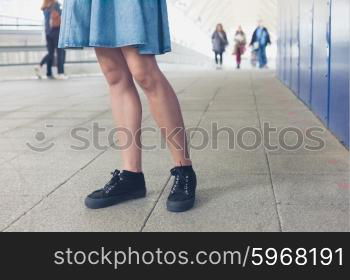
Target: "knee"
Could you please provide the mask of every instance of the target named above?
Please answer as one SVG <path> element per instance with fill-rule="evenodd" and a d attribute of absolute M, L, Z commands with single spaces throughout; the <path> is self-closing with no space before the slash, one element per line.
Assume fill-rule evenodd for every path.
<path fill-rule="evenodd" d="M 126 75 L 121 71 L 115 68 L 109 68 L 107 67 L 103 69 L 103 72 L 109 86 L 115 86 L 120 85 L 124 82 L 123 81 L 127 79 Z"/>
<path fill-rule="evenodd" d="M 142 89 L 146 91 L 146 93 L 152 92 L 155 89 L 159 75 L 158 71 L 155 69 L 139 69 L 131 72 L 135 80 L 139 85 Z"/>

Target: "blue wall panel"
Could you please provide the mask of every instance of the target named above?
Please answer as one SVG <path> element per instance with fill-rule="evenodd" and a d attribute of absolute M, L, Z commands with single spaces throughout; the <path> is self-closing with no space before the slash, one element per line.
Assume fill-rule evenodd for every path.
<path fill-rule="evenodd" d="M 286 65 L 287 53 L 286 43 L 287 35 L 287 30 L 286 28 L 287 22 L 285 19 L 287 15 L 286 12 L 285 6 L 287 2 L 287 0 L 282 0 L 279 2 L 281 6 L 281 26 L 280 24 L 281 38 L 281 64 L 282 68 L 281 75 L 281 79 L 285 84 L 286 80 L 286 75 L 287 69 Z"/>
<path fill-rule="evenodd" d="M 283 18 L 283 14 L 284 10 L 283 9 L 283 5 L 280 3 L 284 1 L 284 0 L 281 1 L 277 3 L 279 3 L 278 8 L 278 12 L 280 16 L 279 15 L 278 21 L 277 32 L 278 36 L 277 43 L 277 74 L 280 80 L 283 80 L 283 73 L 284 69 L 283 58 L 283 53 L 284 49 L 282 46 L 283 37 L 282 35 L 283 30 L 282 25 L 284 22 Z"/>
<path fill-rule="evenodd" d="M 331 28 L 331 63 L 330 86 L 330 106 L 329 110 L 330 114 L 329 125 L 330 129 L 334 132 L 345 145 L 349 147 L 349 65 L 350 58 L 349 54 L 350 22 L 349 24 L 350 14 L 350 0 L 333 0 L 332 3 Z"/>
<path fill-rule="evenodd" d="M 328 76 L 329 70 L 329 41 L 328 39 L 330 19 L 330 4 L 329 0 L 317 0 L 314 2 L 313 47 L 312 87 L 311 100 L 311 106 L 313 110 L 325 124 L 328 124 L 328 112 L 329 90 L 328 85 L 329 80 Z"/>
<path fill-rule="evenodd" d="M 300 5 L 299 9 L 300 13 L 300 34 L 299 32 L 300 40 L 300 66 L 299 70 L 300 78 L 300 90 L 299 95 L 306 105 L 311 105 L 311 91 L 312 69 L 312 54 L 313 34 L 313 0 L 300 0 Z"/>
<path fill-rule="evenodd" d="M 285 26 L 284 24 L 285 32 L 285 51 L 286 49 L 285 56 L 285 72 L 284 81 L 289 88 L 291 85 L 291 42 L 292 28 L 291 19 L 292 17 L 290 7 L 290 1 L 286 1 L 284 5 L 285 5 Z"/>
<path fill-rule="evenodd" d="M 291 15 L 292 13 L 291 21 L 292 27 L 291 48 L 291 88 L 296 95 L 299 95 L 299 1 L 292 1 L 290 2 L 291 6 Z"/>
<path fill-rule="evenodd" d="M 281 49 L 279 53 L 280 57 L 280 68 L 281 66 L 280 73 L 280 80 L 283 81 L 284 81 L 285 69 L 285 56 L 286 52 L 285 45 L 285 26 L 286 22 L 284 20 L 285 11 L 284 6 L 284 2 L 286 2 L 286 0 L 282 0 L 279 2 L 280 12 L 280 22 L 279 27 L 280 37 L 280 41 L 279 39 Z"/>

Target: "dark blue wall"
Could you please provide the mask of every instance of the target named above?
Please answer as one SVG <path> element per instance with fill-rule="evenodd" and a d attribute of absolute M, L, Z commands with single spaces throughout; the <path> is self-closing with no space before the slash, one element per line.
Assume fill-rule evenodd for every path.
<path fill-rule="evenodd" d="M 299 44 L 299 23 L 300 25 L 299 16 L 299 1 L 290 1 L 290 5 L 291 17 L 290 19 L 291 23 L 291 54 L 290 52 L 291 58 L 291 79 L 290 86 L 292 90 L 296 93 L 300 92 L 299 91 L 299 65 L 300 61 Z"/>
<path fill-rule="evenodd" d="M 285 54 L 285 72 L 284 81 L 289 88 L 291 85 L 291 43 L 292 35 L 291 31 L 292 24 L 290 6 L 290 1 L 287 1 L 285 9 L 285 17 L 284 15 L 285 20 L 284 25 L 285 31 L 284 46 L 286 51 Z"/>
<path fill-rule="evenodd" d="M 279 29 L 277 73 L 279 77 L 323 122 L 345 145 L 349 148 L 349 92 L 350 36 L 350 0 L 279 0 Z"/>
<path fill-rule="evenodd" d="M 300 86 L 298 94 L 305 104 L 310 105 L 311 103 L 311 92 L 312 70 L 312 60 L 313 38 L 313 0 L 300 0 L 299 21 L 300 19 L 299 27 L 299 31 L 300 61 L 299 70 L 300 82 Z"/>
<path fill-rule="evenodd" d="M 330 84 L 330 89 L 331 95 L 329 107 L 329 128 L 343 141 L 349 146 L 349 79 L 350 75 L 349 66 L 350 56 L 349 58 L 350 49 L 349 51 L 350 25 L 350 0 L 332 0 L 331 23 L 331 61 Z"/>
<path fill-rule="evenodd" d="M 328 124 L 328 118 L 329 78 L 328 76 L 330 64 L 329 57 L 330 44 L 329 39 L 330 9 L 330 0 L 314 0 L 313 27 L 313 49 L 312 77 L 311 100 L 311 107 L 314 111 L 324 123 Z"/>

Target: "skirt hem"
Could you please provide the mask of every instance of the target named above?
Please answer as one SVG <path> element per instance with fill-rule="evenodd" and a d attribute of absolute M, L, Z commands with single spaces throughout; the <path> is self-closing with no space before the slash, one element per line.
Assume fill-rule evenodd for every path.
<path fill-rule="evenodd" d="M 147 50 L 143 50 L 137 47 L 147 44 L 146 43 L 142 43 L 138 42 L 139 43 L 127 43 L 113 44 L 93 43 L 60 43 L 58 47 L 63 49 L 76 48 L 94 48 L 98 47 L 103 48 L 120 48 L 124 47 L 133 46 L 139 49 L 139 53 L 145 55 L 160 55 L 165 54 L 171 52 L 171 47 L 167 48 L 162 49 L 164 50 L 159 51 Z"/>

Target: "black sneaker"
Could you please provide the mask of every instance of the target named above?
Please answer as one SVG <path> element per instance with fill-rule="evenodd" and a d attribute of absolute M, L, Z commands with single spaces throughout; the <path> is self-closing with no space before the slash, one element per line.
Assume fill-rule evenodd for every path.
<path fill-rule="evenodd" d="M 196 175 L 192 167 L 188 166 L 189 167 L 177 167 L 171 170 L 171 176 L 176 176 L 169 196 L 167 202 L 167 207 L 168 211 L 173 212 L 184 212 L 189 210 L 193 208 L 195 201 L 195 194 L 197 182 Z"/>
<path fill-rule="evenodd" d="M 119 170 L 117 170 L 112 173 L 113 176 L 111 180 L 106 184 L 104 188 L 96 191 L 89 195 L 85 200 L 85 204 L 88 208 L 92 209 L 96 209 L 105 208 L 111 206 L 130 200 L 142 198 L 146 197 L 146 190 L 145 181 L 143 173 L 135 173 L 127 171 L 123 171 L 121 174 Z"/>

